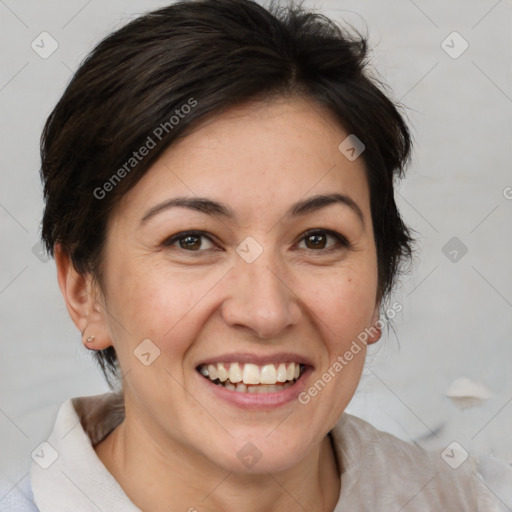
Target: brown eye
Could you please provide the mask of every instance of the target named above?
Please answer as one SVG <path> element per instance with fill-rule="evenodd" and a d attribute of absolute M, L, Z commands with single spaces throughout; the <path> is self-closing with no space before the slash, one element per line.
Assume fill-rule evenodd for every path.
<path fill-rule="evenodd" d="M 190 236 L 190 235 L 185 237 L 178 240 L 179 244 L 179 246 L 183 249 L 198 250 L 201 246 L 201 237 L 199 236 Z"/>
<path fill-rule="evenodd" d="M 177 246 L 177 248 L 192 252 L 198 252 L 214 248 L 213 247 L 213 243 L 204 233 L 198 232 L 183 232 L 175 235 L 166 240 L 163 245 L 167 247 Z M 205 240 L 206 242 L 206 248 L 205 245 Z"/>
<path fill-rule="evenodd" d="M 312 234 L 305 237 L 306 243 L 307 246 L 308 244 L 308 248 L 314 249 L 318 249 L 319 248 L 321 249 L 325 248 L 327 236 L 324 234 Z"/>
<path fill-rule="evenodd" d="M 327 230 L 318 230 L 307 233 L 300 241 L 305 241 L 306 249 L 315 250 L 324 250 L 326 251 L 342 247 L 348 247 L 349 245 L 346 239 L 338 233 Z M 328 239 L 334 240 L 334 243 L 328 244 Z"/>

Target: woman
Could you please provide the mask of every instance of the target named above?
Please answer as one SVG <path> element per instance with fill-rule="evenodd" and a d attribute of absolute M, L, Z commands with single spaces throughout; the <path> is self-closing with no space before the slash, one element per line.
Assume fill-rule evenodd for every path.
<path fill-rule="evenodd" d="M 78 70 L 45 126 L 42 141 L 42 172 L 46 204 L 41 235 L 49 253 L 55 257 L 60 287 L 70 315 L 88 349 L 93 350 L 114 392 L 99 396 L 70 399 L 60 409 L 52 434 L 35 455 L 25 510 L 95 510 L 250 511 L 303 510 L 311 511 L 500 510 L 500 502 L 482 482 L 472 459 L 453 469 L 440 457 L 381 432 L 344 412 L 358 385 L 368 344 L 378 342 L 382 325 L 380 317 L 402 262 L 410 256 L 412 241 L 393 200 L 393 179 L 402 176 L 412 148 L 408 129 L 397 108 L 367 74 L 365 40 L 342 31 L 326 18 L 293 7 L 268 11 L 249 0 L 202 0 L 175 4 L 135 20 L 102 41 Z"/>

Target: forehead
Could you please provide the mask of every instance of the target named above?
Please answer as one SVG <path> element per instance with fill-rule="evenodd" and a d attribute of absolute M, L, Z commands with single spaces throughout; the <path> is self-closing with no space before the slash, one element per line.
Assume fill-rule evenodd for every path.
<path fill-rule="evenodd" d="M 340 144 L 349 135 L 329 110 L 308 99 L 292 98 L 239 105 L 208 117 L 165 151 L 136 186 L 125 196 L 123 208 L 139 216 L 148 208 L 173 196 L 198 196 L 215 198 L 230 205 L 236 212 L 248 217 L 287 207 L 307 195 L 337 192 L 350 195 L 359 205 L 363 211 L 369 209 L 369 195 L 363 158 L 350 161 L 338 149 Z"/>

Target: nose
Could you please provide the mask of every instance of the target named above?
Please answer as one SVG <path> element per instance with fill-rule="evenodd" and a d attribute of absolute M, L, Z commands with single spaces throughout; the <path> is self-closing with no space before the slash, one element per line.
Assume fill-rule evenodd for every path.
<path fill-rule="evenodd" d="M 251 335 L 263 339 L 277 338 L 282 331 L 298 323 L 302 315 L 297 295 L 286 283 L 286 273 L 264 251 L 254 262 L 248 263 L 239 257 L 229 275 L 228 292 L 221 309 L 224 320 L 230 327 L 244 328 L 251 331 Z"/>

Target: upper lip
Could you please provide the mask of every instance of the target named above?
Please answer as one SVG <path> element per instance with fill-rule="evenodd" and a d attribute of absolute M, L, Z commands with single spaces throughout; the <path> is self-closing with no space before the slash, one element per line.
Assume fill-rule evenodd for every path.
<path fill-rule="evenodd" d="M 251 363 L 259 366 L 263 366 L 267 364 L 293 362 L 309 366 L 313 366 L 312 361 L 308 357 L 298 354 L 290 352 L 279 352 L 281 353 L 270 354 L 262 355 L 264 354 L 241 353 L 228 353 L 210 357 L 200 362 L 197 367 L 204 365 L 222 363 Z"/>

